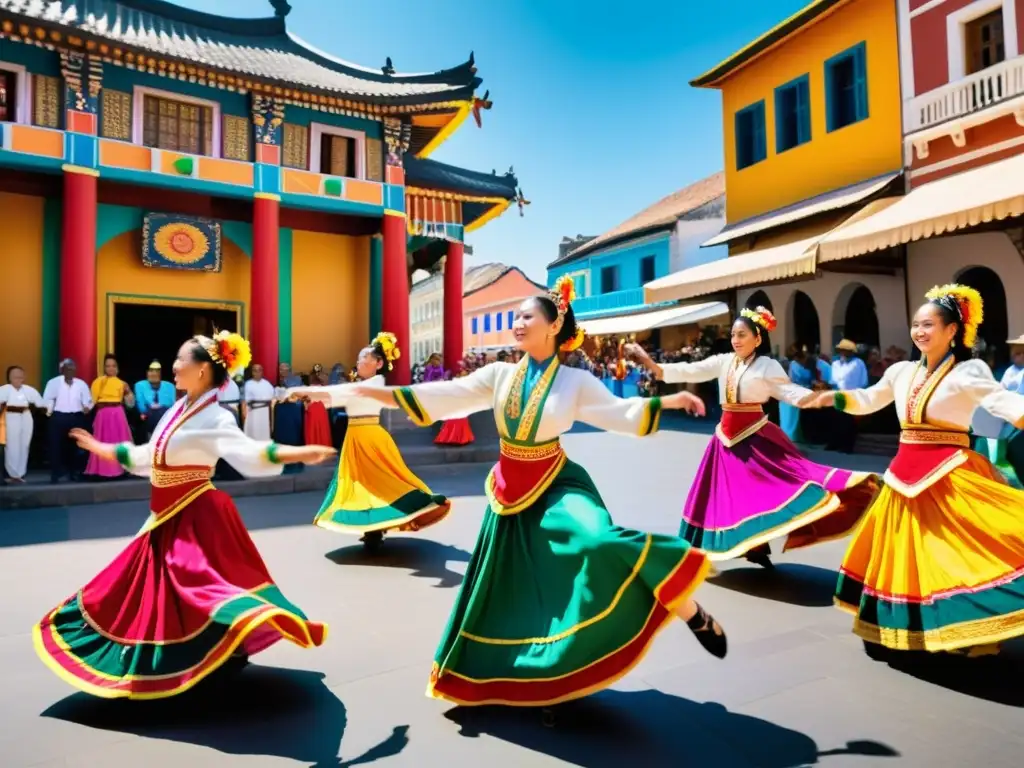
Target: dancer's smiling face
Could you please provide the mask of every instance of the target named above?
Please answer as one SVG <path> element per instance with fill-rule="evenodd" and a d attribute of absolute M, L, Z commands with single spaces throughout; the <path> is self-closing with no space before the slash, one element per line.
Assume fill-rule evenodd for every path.
<path fill-rule="evenodd" d="M 534 296 L 523 301 L 513 324 L 513 333 L 517 348 L 540 361 L 555 353 L 555 339 L 562 326 L 562 319 L 554 312 L 554 320 L 550 319 L 540 301 Z"/>
<path fill-rule="evenodd" d="M 745 318 L 740 317 L 733 325 L 731 332 L 731 342 L 734 352 L 741 358 L 745 359 L 754 353 L 760 341 L 760 336 L 753 324 Z"/>
<path fill-rule="evenodd" d="M 912 321 L 911 332 L 912 339 L 915 345 L 925 356 L 944 355 L 950 348 L 958 330 L 958 323 L 947 323 L 942 316 L 940 309 L 933 302 L 927 302 L 918 309 Z"/>

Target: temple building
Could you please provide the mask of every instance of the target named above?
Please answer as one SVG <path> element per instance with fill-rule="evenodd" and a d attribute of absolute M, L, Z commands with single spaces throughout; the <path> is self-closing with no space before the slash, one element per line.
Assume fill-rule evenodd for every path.
<path fill-rule="evenodd" d="M 267 18 L 239 19 L 192 11 L 161 0 L 0 0 L 0 224 L 7 239 L 5 301 L 0 303 L 0 365 L 23 365 L 34 382 L 47 379 L 63 356 L 77 360 L 81 377 L 91 379 L 106 352 L 117 354 L 125 379 L 140 378 L 154 357 L 169 366 L 182 339 L 215 328 L 238 330 L 251 338 L 255 360 L 271 372 L 283 361 L 302 371 L 314 364 L 353 363 L 360 347 L 378 330 L 391 330 L 408 349 L 410 276 L 415 268 L 443 272 L 445 353 L 454 361 L 462 355 L 463 241 L 466 233 L 524 201 L 514 174 L 474 173 L 427 157 L 467 119 L 491 107 L 471 56 L 462 64 L 430 74 L 397 74 L 390 60 L 376 70 L 350 64 L 310 47 L 287 29 L 288 2 L 271 0 Z M 409 355 L 396 364 L 394 383 L 409 381 Z"/>

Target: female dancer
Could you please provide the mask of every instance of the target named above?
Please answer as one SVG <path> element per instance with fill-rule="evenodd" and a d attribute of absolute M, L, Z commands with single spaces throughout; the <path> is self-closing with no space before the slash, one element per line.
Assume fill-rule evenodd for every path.
<path fill-rule="evenodd" d="M 465 705 L 547 706 L 605 689 L 641 660 L 656 633 L 676 615 L 685 620 L 706 649 L 720 658 L 726 655 L 726 638 L 720 627 L 690 596 L 705 577 L 709 564 L 704 554 L 677 537 L 644 533 L 615 526 L 586 470 L 567 459 L 558 438 L 579 420 L 607 430 L 642 436 L 655 433 L 662 408 L 683 408 L 700 412 L 704 404 L 687 392 L 664 398 L 618 400 L 590 373 L 561 366 L 556 352 L 574 350 L 583 340 L 569 303 L 573 296 L 572 281 L 561 278 L 554 294 L 524 300 L 513 328 L 517 344 L 528 356 L 520 365 L 494 362 L 461 379 L 394 389 L 359 385 L 356 393 L 390 407 L 400 406 L 418 425 L 492 409 L 501 436 L 501 454 L 485 485 L 489 505 L 461 590 L 437 652 L 427 695 Z"/>
<path fill-rule="evenodd" d="M 371 550 L 379 548 L 386 530 L 415 531 L 436 523 L 446 517 L 450 509 L 450 502 L 442 496 L 435 495 L 405 464 L 390 434 L 380 426 L 381 405 L 374 400 L 356 396 L 356 383 L 324 387 L 296 387 L 288 390 L 288 398 L 324 401 L 331 407 L 345 407 L 348 414 L 348 426 L 335 475 L 313 523 L 323 528 L 353 534 L 361 534 L 364 545 Z M 359 355 L 357 366 L 359 378 L 371 386 L 383 386 L 383 377 L 380 372 L 385 365 L 390 369 L 400 353 L 394 334 L 380 333 Z"/>
<path fill-rule="evenodd" d="M 440 430 L 434 441 L 436 445 L 445 445 L 464 446 L 474 442 L 475 437 L 470 425 L 468 417 L 445 420 Z M 460 361 L 456 366 L 456 379 L 467 375 Z"/>
<path fill-rule="evenodd" d="M 718 354 L 694 363 L 655 364 L 641 346 L 630 344 L 629 353 L 666 383 L 698 383 L 718 379 L 723 416 L 709 444 L 685 503 L 679 536 L 706 551 L 712 560 L 724 560 L 742 556 L 766 567 L 771 567 L 769 540 L 788 534 L 784 551 L 846 535 L 859 521 L 877 491 L 878 483 L 874 476 L 811 463 L 764 413 L 764 405 L 771 397 L 796 406 L 814 394 L 791 381 L 778 362 L 770 357 L 770 332 L 776 327 L 775 317 L 765 308 L 743 309 L 732 327 L 731 340 L 734 354 Z"/>
<path fill-rule="evenodd" d="M 119 378 L 118 364 L 115 355 L 107 354 L 104 360 L 104 375 L 95 379 L 91 386 L 91 393 L 95 406 L 93 425 L 92 429 L 98 442 L 114 444 L 133 441 L 124 406 L 135 407 L 135 398 L 128 384 Z M 87 475 L 110 478 L 121 477 L 125 471 L 116 460 L 103 458 L 94 454 L 89 457 L 85 473 Z"/>
<path fill-rule="evenodd" d="M 976 407 L 1019 427 L 1024 426 L 1024 396 L 1002 388 L 983 361 L 969 359 L 984 312 L 980 295 L 968 286 L 949 285 L 929 291 L 910 328 L 913 341 L 922 354 L 920 363 L 900 362 L 888 367 L 881 380 L 869 389 L 820 393 L 813 406 L 833 406 L 855 415 L 875 413 L 894 401 L 902 426 L 899 451 L 885 474 L 885 485 L 852 539 L 843 561 L 835 597 L 837 606 L 855 615 L 853 628 L 873 656 L 877 645 L 893 650 L 949 651 L 971 647 L 970 656 L 993 651 L 993 644 L 1024 634 L 1024 492 L 1012 488 L 984 456 L 969 450 L 969 426 Z"/>
<path fill-rule="evenodd" d="M 186 691 L 233 657 L 238 662 L 284 638 L 304 647 L 319 646 L 326 636 L 326 625 L 311 621 L 279 591 L 249 536 L 230 497 L 212 487 L 210 477 L 218 458 L 223 458 L 249 477 L 280 474 L 282 463 L 323 461 L 335 452 L 320 446 L 291 448 L 250 440 L 240 431 L 233 415 L 217 405 L 217 392 L 230 372 L 243 370 L 249 359 L 248 345 L 239 335 L 222 332 L 212 339 L 198 335 L 181 346 L 174 367 L 175 385 L 186 393 L 159 422 L 148 445 L 103 444 L 82 429 L 72 432 L 79 445 L 95 456 L 117 461 L 132 473 L 151 478 L 151 514 L 139 533 L 112 563 L 81 590 L 48 613 L 33 629 L 36 652 L 59 677 L 88 693 L 107 698 L 156 699 Z"/>

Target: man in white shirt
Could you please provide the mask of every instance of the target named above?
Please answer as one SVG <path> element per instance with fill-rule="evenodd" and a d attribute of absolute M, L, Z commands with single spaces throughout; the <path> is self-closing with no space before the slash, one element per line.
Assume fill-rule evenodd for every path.
<path fill-rule="evenodd" d="M 245 414 L 244 429 L 245 434 L 256 440 L 270 440 L 272 432 L 271 425 L 271 408 L 274 397 L 274 387 L 264 376 L 263 367 L 257 364 L 252 366 L 250 379 L 245 382 L 243 397 L 246 408 Z"/>
<path fill-rule="evenodd" d="M 84 455 L 69 436 L 71 430 L 77 428 L 87 429 L 89 425 L 87 417 L 93 406 L 90 390 L 86 382 L 76 377 L 77 368 L 73 360 L 66 358 L 61 363 L 59 368 L 61 375 L 50 380 L 45 387 L 43 398 L 49 420 L 49 459 L 51 470 L 51 483 L 58 483 L 66 472 L 74 482 L 80 481 L 84 466 Z"/>
<path fill-rule="evenodd" d="M 831 373 L 833 387 L 837 390 L 865 389 L 869 383 L 868 369 L 863 359 L 857 356 L 857 345 L 848 339 L 842 339 L 836 347 L 837 358 L 832 362 Z M 855 416 L 836 411 L 834 415 L 834 438 L 827 447 L 831 450 L 836 450 L 846 453 L 853 453 L 857 430 Z"/>
<path fill-rule="evenodd" d="M 25 371 L 19 366 L 10 366 L 7 370 L 7 384 L 0 386 L 0 433 L 5 433 L 6 445 L 4 464 L 9 483 L 24 483 L 26 475 L 34 423 L 31 408 L 43 408 L 41 396 L 35 389 L 25 383 Z"/>

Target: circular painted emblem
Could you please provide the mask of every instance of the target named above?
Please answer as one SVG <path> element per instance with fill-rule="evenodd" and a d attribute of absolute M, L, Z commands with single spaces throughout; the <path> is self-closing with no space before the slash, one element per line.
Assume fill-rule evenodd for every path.
<path fill-rule="evenodd" d="M 193 264 L 204 258 L 209 252 L 209 241 L 206 235 L 198 228 L 192 225 L 184 223 L 162 225 L 154 235 L 154 248 L 165 259 L 173 263 L 182 265 Z"/>

